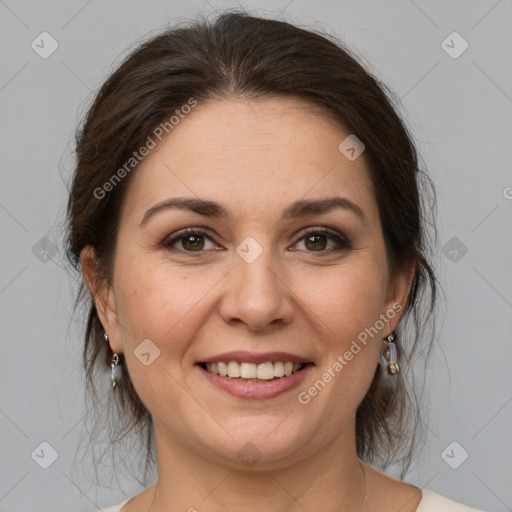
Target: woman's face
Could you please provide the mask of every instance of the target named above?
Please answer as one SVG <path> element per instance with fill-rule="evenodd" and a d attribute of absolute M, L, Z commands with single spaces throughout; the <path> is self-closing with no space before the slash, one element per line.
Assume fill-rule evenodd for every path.
<path fill-rule="evenodd" d="M 390 280 L 376 200 L 363 155 L 349 159 L 337 148 L 350 134 L 307 109 L 309 104 L 296 99 L 280 98 L 262 101 L 223 100 L 194 108 L 135 171 L 124 202 L 115 254 L 113 284 L 97 305 L 113 350 L 122 353 L 139 396 L 152 415 L 157 441 L 232 466 L 253 465 L 270 468 L 298 461 L 337 443 L 354 443 L 355 410 L 368 390 L 378 363 L 383 338 L 396 327 L 411 281 L 404 276 Z M 210 374 L 204 367 L 207 360 L 228 363 L 229 375 L 261 376 L 257 381 Z M 154 207 L 177 198 L 190 200 L 199 207 Z M 278 363 L 308 362 L 293 376 L 279 376 L 291 365 Z M 332 208 L 322 208 L 312 202 L 337 199 Z M 224 372 L 222 363 L 209 370 Z"/>

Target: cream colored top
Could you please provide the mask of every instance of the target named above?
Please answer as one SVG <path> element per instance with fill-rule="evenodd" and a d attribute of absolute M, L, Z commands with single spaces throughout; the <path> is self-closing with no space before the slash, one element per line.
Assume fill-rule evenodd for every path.
<path fill-rule="evenodd" d="M 416 512 L 485 512 L 478 509 L 475 509 L 454 501 L 439 494 L 431 490 L 426 489 L 422 489 L 422 498 Z M 122 508 L 131 498 L 127 498 L 119 504 L 100 511 L 102 512 L 121 512 Z"/>

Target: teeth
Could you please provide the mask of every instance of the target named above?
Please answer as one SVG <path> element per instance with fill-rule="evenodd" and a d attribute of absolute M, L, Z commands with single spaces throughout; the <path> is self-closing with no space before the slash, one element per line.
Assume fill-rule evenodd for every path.
<path fill-rule="evenodd" d="M 256 378 L 257 376 L 257 372 L 256 365 L 254 364 L 244 362 L 240 364 L 240 376 L 247 379 Z"/>
<path fill-rule="evenodd" d="M 227 367 L 228 377 L 233 378 L 237 378 L 241 376 L 240 367 L 240 366 L 237 362 L 233 361 L 232 361 L 230 362 L 229 362 Z"/>
<path fill-rule="evenodd" d="M 228 374 L 227 368 L 227 364 L 223 362 L 219 362 L 218 365 L 218 369 L 219 375 L 223 376 L 227 376 Z M 207 363 L 206 367 L 208 368 L 206 369 L 212 373 L 217 373 L 213 367 L 213 363 Z"/>
<path fill-rule="evenodd" d="M 281 361 L 276 361 L 274 364 L 274 373 L 276 377 L 282 377 L 285 375 L 284 368 L 284 363 Z"/>
<path fill-rule="evenodd" d="M 257 365 L 257 378 L 261 380 L 270 380 L 274 378 L 275 377 L 274 370 L 274 366 L 271 362 L 267 362 L 265 363 L 261 363 Z"/>
<path fill-rule="evenodd" d="M 211 373 L 236 379 L 247 379 L 270 380 L 276 378 L 292 375 L 302 368 L 303 364 L 290 362 L 276 361 L 275 363 L 267 362 L 258 364 L 247 362 L 228 361 L 230 362 L 206 363 L 206 370 Z"/>

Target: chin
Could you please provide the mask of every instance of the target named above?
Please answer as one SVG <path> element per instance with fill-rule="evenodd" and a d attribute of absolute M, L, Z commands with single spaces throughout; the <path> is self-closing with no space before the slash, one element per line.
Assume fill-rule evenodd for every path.
<path fill-rule="evenodd" d="M 220 427 L 222 434 L 216 438 L 202 439 L 203 445 L 218 457 L 222 458 L 225 464 L 236 469 L 242 469 L 267 471 L 286 467 L 303 459 L 307 454 L 305 447 L 305 432 L 300 432 L 297 425 L 293 425 L 285 419 L 286 415 L 270 416 L 257 419 L 246 417 L 230 423 L 223 423 L 224 430 Z"/>

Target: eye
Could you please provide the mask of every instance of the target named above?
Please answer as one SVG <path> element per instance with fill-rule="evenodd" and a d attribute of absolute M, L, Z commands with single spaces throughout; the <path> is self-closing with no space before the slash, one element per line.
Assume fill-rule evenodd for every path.
<path fill-rule="evenodd" d="M 303 242 L 307 252 L 317 252 L 327 254 L 338 252 L 351 248 L 351 244 L 349 240 L 336 231 L 323 229 L 318 229 L 310 230 L 301 237 L 297 243 Z M 327 248 L 328 240 L 334 241 L 334 247 Z"/>
<path fill-rule="evenodd" d="M 166 239 L 162 244 L 163 247 L 167 249 L 191 253 L 201 253 L 205 247 L 205 239 L 213 243 L 213 239 L 203 230 L 195 228 L 189 228 L 179 232 L 170 239 Z M 174 247 L 181 241 L 181 247 Z"/>
<path fill-rule="evenodd" d="M 340 252 L 351 248 L 351 244 L 349 240 L 340 233 L 336 231 L 324 228 L 320 229 L 310 229 L 293 245 L 296 245 L 303 241 L 306 252 L 320 253 L 319 256 Z M 197 228 L 187 228 L 177 233 L 170 238 L 163 241 L 162 245 L 165 249 L 170 250 L 187 253 L 192 256 L 195 253 L 199 254 L 208 250 L 214 250 L 216 246 L 215 242 L 211 236 L 204 230 Z M 328 248 L 329 241 L 334 242 L 334 246 Z M 213 246 L 207 247 L 209 241 Z"/>

